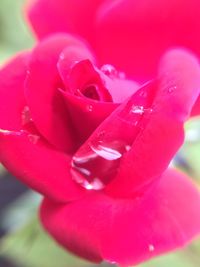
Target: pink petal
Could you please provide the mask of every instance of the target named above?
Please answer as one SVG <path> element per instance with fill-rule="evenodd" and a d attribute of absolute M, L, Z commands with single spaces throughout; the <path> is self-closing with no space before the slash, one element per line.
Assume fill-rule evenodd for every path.
<path fill-rule="evenodd" d="M 25 131 L 4 131 L 0 130 L 0 162 L 14 175 L 33 189 L 53 200 L 64 202 L 70 201 L 81 197 L 85 192 L 72 180 L 70 172 L 70 166 L 71 158 L 60 152 L 56 151 L 50 146 L 40 137 L 34 134 L 31 134 Z"/>
<path fill-rule="evenodd" d="M 67 108 L 68 106 L 69 113 L 73 119 L 73 123 L 76 133 L 75 131 L 77 138 L 77 142 L 79 139 L 79 145 L 86 140 L 101 123 L 105 119 L 118 107 L 118 104 L 117 104 L 110 102 L 102 102 L 94 101 L 88 98 L 79 97 L 68 93 L 63 93 L 63 94 L 65 101 Z"/>
<path fill-rule="evenodd" d="M 106 190 L 110 193 L 117 196 L 126 196 L 132 193 L 138 193 L 143 191 L 143 188 L 155 181 L 168 166 L 172 158 L 183 142 L 184 136 L 183 124 L 188 117 L 195 102 L 199 94 L 200 86 L 200 70 L 198 61 L 192 55 L 181 50 L 172 50 L 165 55 L 161 62 L 158 79 L 157 90 L 158 90 L 152 105 L 152 112 L 145 113 L 139 126 L 141 129 L 133 143 L 131 149 L 125 154 L 120 163 L 118 174 L 108 186 Z"/>
<path fill-rule="evenodd" d="M 199 192 L 191 182 L 184 176 L 180 173 L 170 170 L 168 170 L 163 176 L 159 183 L 150 191 L 139 198 L 122 200 L 118 199 L 113 199 L 99 192 L 91 192 L 85 197 L 79 201 L 73 202 L 66 205 L 60 205 L 52 202 L 46 199 L 43 203 L 41 211 L 41 218 L 45 227 L 61 245 L 78 255 L 93 261 L 99 261 L 103 259 L 120 264 L 124 266 L 134 265 L 144 261 L 152 257 L 177 248 L 184 245 L 191 239 L 200 232 L 200 215 L 198 211 L 200 208 L 200 196 Z M 179 208 L 184 206 L 184 209 Z"/>
<path fill-rule="evenodd" d="M 1 113 L 0 120 L 0 128 L 8 130 L 18 130 L 22 128 L 22 114 L 23 110 L 26 105 L 24 94 L 24 81 L 26 77 L 27 69 L 27 65 L 29 58 L 29 53 L 22 53 L 8 63 L 5 67 L 0 70 L 0 115 Z"/>
<path fill-rule="evenodd" d="M 138 79 L 144 80 L 155 75 L 158 63 L 161 56 L 169 47 L 185 47 L 200 55 L 200 40 L 199 33 L 200 23 L 199 19 L 200 13 L 200 2 L 195 0 L 179 0 L 175 1 L 171 0 L 143 0 L 139 1 L 133 0 L 115 0 L 106 2 L 102 8 L 100 8 L 96 16 L 95 35 L 96 39 L 93 43 L 96 53 L 102 64 L 108 62 L 123 70 L 129 75 Z"/>
<path fill-rule="evenodd" d="M 95 16 L 95 12 L 98 7 L 104 0 L 75 0 L 71 1 L 61 0 L 36 0 L 31 7 L 29 13 L 29 17 L 33 27 L 35 31 L 39 38 L 42 38 L 49 34 L 57 32 L 78 33 L 84 36 L 90 36 L 93 31 L 93 21 Z"/>
<path fill-rule="evenodd" d="M 38 44 L 32 53 L 29 68 L 29 74 L 26 83 L 26 89 L 25 93 L 27 102 L 30 109 L 31 115 L 38 130 L 50 143 L 60 150 L 70 152 L 74 150 L 76 145 L 76 140 L 74 140 L 73 133 L 72 123 L 70 119 L 61 94 L 58 89 L 63 87 L 62 81 L 57 70 L 57 64 L 61 51 L 68 47 L 76 46 L 81 48 L 84 44 L 70 35 L 59 34 L 49 38 Z"/>

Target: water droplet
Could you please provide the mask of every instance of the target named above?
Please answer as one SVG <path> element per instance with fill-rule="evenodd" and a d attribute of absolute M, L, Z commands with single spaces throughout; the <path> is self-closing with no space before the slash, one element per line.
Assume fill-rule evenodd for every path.
<path fill-rule="evenodd" d="M 88 105 L 87 107 L 87 111 L 92 112 L 93 110 L 93 106 L 92 105 Z"/>
<path fill-rule="evenodd" d="M 177 86 L 172 86 L 168 88 L 168 93 L 170 93 L 170 94 L 174 92 L 177 88 Z"/>
<path fill-rule="evenodd" d="M 64 60 L 65 58 L 65 54 L 63 53 L 61 53 L 59 58 L 61 59 L 59 60 Z"/>
<path fill-rule="evenodd" d="M 131 146 L 130 145 L 126 145 L 125 148 L 127 152 L 131 149 Z"/>
<path fill-rule="evenodd" d="M 26 71 L 27 75 L 30 75 L 30 70 L 28 70 Z"/>
<path fill-rule="evenodd" d="M 31 122 L 32 120 L 30 113 L 30 110 L 28 106 L 25 106 L 22 112 L 22 117 L 21 115 L 22 120 L 22 124 L 23 126 Z"/>
<path fill-rule="evenodd" d="M 29 141 L 33 143 L 34 144 L 35 144 L 39 141 L 40 137 L 37 135 L 33 134 L 29 134 L 28 137 Z"/>
<path fill-rule="evenodd" d="M 143 114 L 145 110 L 143 106 L 133 106 L 131 110 L 132 113 L 138 114 L 142 115 Z"/>
<path fill-rule="evenodd" d="M 72 160 L 71 167 L 71 172 L 73 179 L 79 184 L 88 190 L 100 190 L 104 188 L 106 184 L 110 182 L 116 173 L 120 162 L 121 157 L 127 152 L 127 147 L 128 145 L 123 142 L 116 141 L 114 142 L 106 143 L 102 140 L 98 140 L 97 142 L 90 143 L 87 147 L 81 150 L 81 149 L 76 153 Z"/>
<path fill-rule="evenodd" d="M 150 244 L 149 247 L 149 251 L 152 252 L 156 249 L 155 248 L 154 245 Z"/>
<path fill-rule="evenodd" d="M 137 114 L 141 115 L 145 113 L 146 112 L 152 113 L 151 112 L 154 110 L 151 108 L 145 108 L 142 106 L 136 106 L 134 105 L 131 110 L 131 112 Z"/>
<path fill-rule="evenodd" d="M 106 75 L 113 79 L 116 78 L 118 78 L 118 72 L 115 68 L 115 67 L 109 64 L 106 64 L 101 67 L 101 71 Z"/>

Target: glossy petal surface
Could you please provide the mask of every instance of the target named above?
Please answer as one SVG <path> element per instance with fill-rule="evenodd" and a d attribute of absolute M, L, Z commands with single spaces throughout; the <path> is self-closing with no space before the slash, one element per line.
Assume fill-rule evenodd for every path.
<path fill-rule="evenodd" d="M 22 112 L 26 104 L 24 96 L 24 81 L 26 77 L 27 73 L 27 66 L 29 58 L 29 53 L 25 53 L 19 55 L 8 63 L 7 65 L 0 70 L 0 112 L 1 116 L 0 117 L 0 129 L 9 130 L 18 130 L 22 128 Z"/>
<path fill-rule="evenodd" d="M 103 258 L 109 261 L 118 263 L 124 266 L 135 264 L 175 248 L 182 246 L 196 234 L 200 232 L 200 214 L 196 211 L 200 209 L 200 197 L 199 192 L 188 179 L 181 174 L 168 170 L 163 176 L 160 182 L 150 191 L 141 197 L 127 200 L 121 200 L 113 199 L 101 193 L 91 192 L 80 201 L 73 202 L 68 205 L 58 205 L 46 199 L 43 203 L 41 211 L 41 218 L 45 227 L 56 239 L 61 244 L 68 249 L 77 254 L 94 261 L 99 261 Z M 184 205 L 185 209 L 179 209 Z M 187 206 L 185 203 L 187 195 Z"/>
<path fill-rule="evenodd" d="M 35 31 L 39 38 L 42 38 L 50 34 L 60 32 L 65 32 L 78 33 L 86 37 L 91 35 L 93 29 L 93 24 L 91 23 L 95 17 L 95 12 L 98 7 L 104 0 L 75 0 L 71 1 L 61 0 L 56 1 L 54 0 L 36 0 L 33 4 L 29 14 L 29 17 Z"/>
<path fill-rule="evenodd" d="M 60 150 L 70 152 L 74 150 L 76 145 L 73 135 L 73 127 L 67 110 L 64 103 L 63 98 L 58 88 L 63 88 L 63 84 L 57 69 L 57 64 L 62 50 L 72 46 L 85 46 L 79 40 L 69 35 L 63 35 L 57 35 L 47 39 L 40 43 L 36 47 L 32 52 L 31 59 L 29 66 L 29 74 L 26 81 L 26 89 L 25 93 L 27 102 L 30 109 L 31 115 L 39 132 L 53 145 Z"/>
<path fill-rule="evenodd" d="M 151 106 L 151 112 L 145 112 L 139 125 L 140 129 L 133 143 L 131 148 L 121 161 L 120 167 L 117 175 L 107 190 L 116 195 L 121 194 L 125 196 L 131 192 L 142 192 L 146 186 L 156 180 L 168 166 L 172 158 L 180 147 L 184 140 L 184 133 L 183 126 L 184 122 L 189 116 L 194 103 L 199 94 L 200 86 L 200 68 L 198 63 L 194 57 L 183 51 L 177 49 L 166 54 L 161 61 L 157 84 L 152 84 L 152 90 L 157 86 L 155 96 Z"/>
<path fill-rule="evenodd" d="M 70 165 L 71 159 L 63 153 L 55 150 L 50 146 L 40 137 L 26 132 L 13 131 L 11 132 L 0 132 L 0 150 L 4 152 L 0 154 L 0 160 L 11 173 L 33 189 L 50 198 L 57 202 L 67 202 L 81 197 L 84 192 L 71 178 L 70 169 Z"/>

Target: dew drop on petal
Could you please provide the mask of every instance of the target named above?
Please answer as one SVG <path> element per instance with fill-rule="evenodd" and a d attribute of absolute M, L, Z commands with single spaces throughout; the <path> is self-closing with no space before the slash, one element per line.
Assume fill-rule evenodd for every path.
<path fill-rule="evenodd" d="M 22 120 L 22 124 L 23 126 L 31 122 L 32 120 L 30 113 L 30 110 L 28 106 L 25 106 L 22 112 L 21 118 Z"/>
<path fill-rule="evenodd" d="M 61 53 L 59 57 L 61 59 L 59 60 L 64 60 L 65 58 L 65 57 L 64 53 Z"/>
<path fill-rule="evenodd" d="M 34 144 L 35 144 L 39 141 L 40 137 L 37 135 L 33 134 L 29 134 L 28 137 L 29 141 L 33 143 Z"/>
<path fill-rule="evenodd" d="M 168 88 L 168 93 L 170 94 L 174 92 L 177 88 L 177 86 L 172 86 Z"/>
<path fill-rule="evenodd" d="M 101 69 L 102 72 L 109 77 L 113 79 L 116 78 L 118 78 L 118 72 L 115 68 L 115 67 L 109 64 L 106 64 L 102 66 Z"/>
<path fill-rule="evenodd" d="M 133 107 L 132 105 L 131 113 L 133 113 L 141 115 L 148 112 L 149 113 L 150 113 L 154 110 L 151 108 L 144 108 L 143 106 L 139 106 L 135 105 Z"/>
<path fill-rule="evenodd" d="M 144 107 L 142 106 L 133 106 L 131 110 L 132 113 L 134 113 L 142 115 L 144 112 Z"/>
<path fill-rule="evenodd" d="M 92 112 L 93 110 L 93 106 L 91 105 L 87 105 L 86 109 L 87 109 L 88 112 Z"/>
<path fill-rule="evenodd" d="M 149 247 L 148 247 L 150 252 L 153 252 L 155 249 L 154 245 L 150 244 Z"/>

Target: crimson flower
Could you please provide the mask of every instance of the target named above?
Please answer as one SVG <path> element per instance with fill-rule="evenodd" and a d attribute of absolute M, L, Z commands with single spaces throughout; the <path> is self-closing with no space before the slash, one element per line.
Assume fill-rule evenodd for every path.
<path fill-rule="evenodd" d="M 173 49 L 166 52 L 161 58 L 156 71 L 152 70 L 152 79 L 142 86 L 132 78 L 128 79 L 123 71 L 127 71 L 129 78 L 132 63 L 134 72 L 137 62 L 132 62 L 132 56 L 124 53 L 126 64 L 130 64 L 128 69 L 125 65 L 118 65 L 116 56 L 116 68 L 102 61 L 96 49 L 94 53 L 84 40 L 69 34 L 59 33 L 48 37 L 39 42 L 32 51 L 21 53 L 0 70 L 0 159 L 7 169 L 22 181 L 44 196 L 40 212 L 40 218 L 46 230 L 64 247 L 76 254 L 91 261 L 98 262 L 105 260 L 125 266 L 142 262 L 150 258 L 184 245 L 200 232 L 200 195 L 198 190 L 185 174 L 168 167 L 173 157 L 184 141 L 184 125 L 200 92 L 200 66 L 195 56 L 183 49 Z M 67 10 L 62 7 L 68 1 L 49 1 L 49 9 L 36 18 L 41 21 L 39 35 L 44 37 L 48 28 L 42 22 L 42 17 L 51 15 L 51 5 L 55 10 L 54 25 L 70 25 L 72 21 L 78 27 L 76 18 L 82 15 L 73 13 L 73 2 L 80 5 L 82 1 L 70 2 L 70 20 L 65 23 L 59 24 L 59 19 L 67 18 Z M 85 5 L 90 7 L 84 23 L 88 26 L 98 2 L 85 1 Z M 32 10 L 32 16 L 40 14 L 47 1 L 38 1 Z M 64 15 L 56 18 L 56 7 Z M 102 5 L 101 11 L 109 6 L 99 1 Z M 145 75 L 151 69 L 148 65 L 144 70 Z M 112 57 L 108 58 L 108 63 L 113 63 Z M 93 29 L 89 28 L 88 35 Z M 124 58 L 119 54 L 119 58 Z"/>

